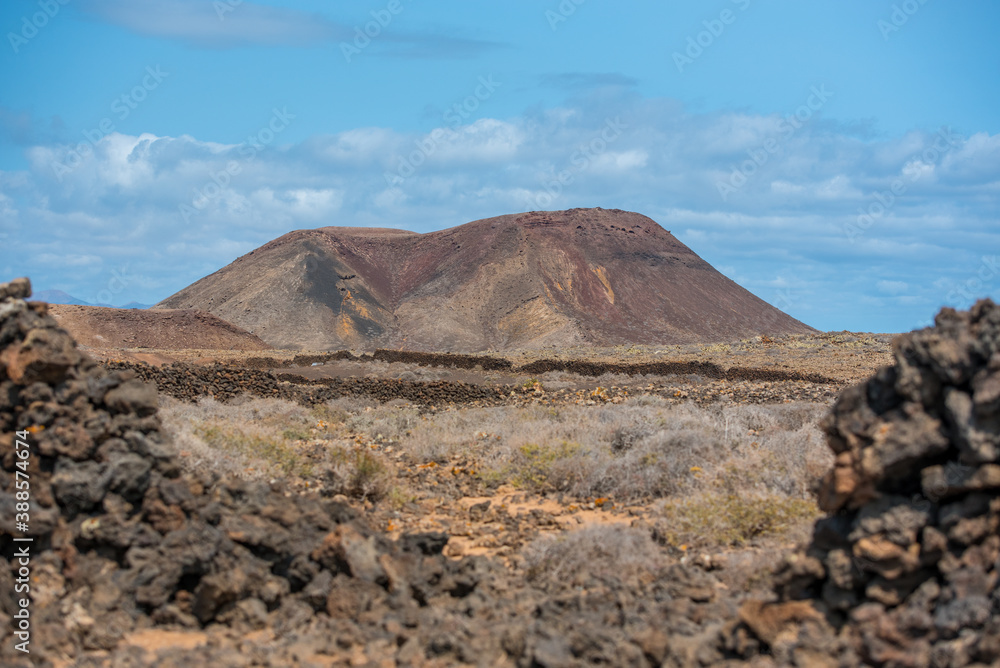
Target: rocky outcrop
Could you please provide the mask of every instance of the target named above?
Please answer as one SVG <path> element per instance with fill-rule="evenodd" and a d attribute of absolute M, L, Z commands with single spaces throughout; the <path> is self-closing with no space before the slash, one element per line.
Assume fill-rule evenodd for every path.
<path fill-rule="evenodd" d="M 900 337 L 894 342 L 895 366 L 883 369 L 866 383 L 849 388 L 841 396 L 823 425 L 837 460 L 820 485 L 818 500 L 829 515 L 817 523 L 811 544 L 785 564 L 778 577 L 780 601 L 745 613 L 746 626 L 781 658 L 800 666 L 808 655 L 837 656 L 838 664 L 946 668 L 1000 662 L 1000 343 L 1000 306 L 984 299 L 966 313 L 944 308 L 933 327 Z M 787 625 L 785 635 L 769 633 L 756 627 L 762 609 L 777 617 L 806 601 L 817 614 L 815 625 Z"/>

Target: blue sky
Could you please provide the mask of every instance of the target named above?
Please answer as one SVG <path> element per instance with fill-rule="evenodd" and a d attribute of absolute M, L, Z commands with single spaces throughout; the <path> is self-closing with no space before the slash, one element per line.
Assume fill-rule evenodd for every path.
<path fill-rule="evenodd" d="M 332 3 L 303 0 L 7 0 L 0 4 L 0 277 L 31 275 L 36 290 L 62 289 L 85 301 L 154 303 L 260 245 L 293 229 L 338 225 L 388 226 L 427 232 L 506 212 L 598 206 L 648 214 L 724 273 L 759 296 L 819 329 L 897 332 L 926 324 L 943 304 L 966 307 L 977 297 L 1000 295 L 1000 46 L 995 38 L 1000 4 L 986 0 L 826 0 L 717 0 L 613 3 L 596 0 L 513 0 L 502 3 L 396 0 Z"/>

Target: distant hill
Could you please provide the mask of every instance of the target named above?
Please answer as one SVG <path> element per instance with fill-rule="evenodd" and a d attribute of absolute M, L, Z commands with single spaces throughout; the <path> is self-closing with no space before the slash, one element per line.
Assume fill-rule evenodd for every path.
<path fill-rule="evenodd" d="M 763 334 L 804 333 L 816 330 L 779 311 L 721 274 L 654 221 L 640 214 L 616 210 L 576 209 L 564 211 L 504 215 L 426 234 L 390 229 L 330 227 L 292 232 L 262 246 L 159 303 L 156 308 L 201 309 L 248 330 L 275 347 L 317 349 L 390 347 L 417 350 L 474 351 L 573 345 L 661 344 L 729 340 Z"/>
<path fill-rule="evenodd" d="M 120 309 L 92 306 L 50 304 L 49 313 L 82 345 L 98 348 L 146 348 L 168 350 L 199 349 L 197 348 L 255 351 L 270 349 L 259 338 L 211 314 L 195 310 L 146 310 Z"/>
<path fill-rule="evenodd" d="M 76 298 L 61 290 L 43 290 L 41 291 L 35 291 L 32 296 L 33 300 L 46 302 L 50 304 L 91 306 L 94 305 Z"/>
<path fill-rule="evenodd" d="M 46 302 L 50 304 L 65 305 L 92 306 L 97 306 L 113 308 L 134 309 L 150 309 L 152 305 L 142 304 L 134 301 L 120 307 L 116 307 L 109 304 L 93 304 L 77 298 L 61 290 L 43 290 L 34 292 L 32 298 L 33 300 Z"/>

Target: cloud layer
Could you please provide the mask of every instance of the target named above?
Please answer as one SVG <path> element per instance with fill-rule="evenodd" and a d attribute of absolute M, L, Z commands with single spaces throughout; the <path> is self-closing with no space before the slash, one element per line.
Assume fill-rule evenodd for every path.
<path fill-rule="evenodd" d="M 239 0 L 146 0 L 140 3 L 129 0 L 79 0 L 80 9 L 96 19 L 142 36 L 170 40 L 205 49 L 224 49 L 255 46 L 270 47 L 286 46 L 307 47 L 325 43 L 335 43 L 348 58 L 366 48 L 377 36 L 376 51 L 391 56 L 410 58 L 469 58 L 503 45 L 496 42 L 442 32 L 386 31 L 394 19 L 405 11 L 410 0 L 391 0 L 384 6 L 361 14 L 358 25 L 330 20 L 321 14 Z"/>
<path fill-rule="evenodd" d="M 220 0 L 212 2 L 193 0 L 153 0 L 137 3 L 126 0 L 83 0 L 82 9 L 99 19 L 141 35 L 183 41 L 196 46 L 218 48 L 252 45 L 302 45 L 350 37 L 350 29 L 318 15 L 285 8 L 271 7 L 241 0 Z"/>
<path fill-rule="evenodd" d="M 945 129 L 874 140 L 861 127 L 846 127 L 823 118 L 823 104 L 836 93 L 819 86 L 803 92 L 801 105 L 780 116 L 737 112 L 696 114 L 670 99 L 643 99 L 614 86 L 554 109 L 534 110 L 514 118 L 472 118 L 471 112 L 489 99 L 491 82 L 485 79 L 466 101 L 445 112 L 436 128 L 418 135 L 379 128 L 360 128 L 290 144 L 282 141 L 282 130 L 295 122 L 293 110 L 274 108 L 269 121 L 238 145 L 219 144 L 192 137 L 110 134 L 93 143 L 30 146 L 28 170 L 0 173 L 0 239 L 16 252 L 0 262 L 4 275 L 31 274 L 39 288 L 60 288 L 90 302 L 112 282 L 125 285 L 113 302 L 157 301 L 264 242 L 293 229 L 329 225 L 389 226 L 428 231 L 502 213 L 583 206 L 631 209 L 651 216 L 719 269 L 755 293 L 818 328 L 899 331 L 917 326 L 945 302 L 966 307 L 973 296 L 998 295 L 1000 273 L 992 257 L 1000 247 L 1000 135 L 963 136 Z M 583 74 L 563 76 L 562 84 L 573 87 Z"/>

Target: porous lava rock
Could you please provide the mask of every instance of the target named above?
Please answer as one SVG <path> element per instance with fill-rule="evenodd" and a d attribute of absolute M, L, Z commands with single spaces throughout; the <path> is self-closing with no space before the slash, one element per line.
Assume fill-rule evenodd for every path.
<path fill-rule="evenodd" d="M 997 665 L 1000 660 L 1000 383 L 1000 306 L 984 299 L 965 313 L 946 308 L 937 315 L 935 326 L 899 337 L 894 343 L 895 366 L 883 368 L 872 379 L 843 391 L 823 425 L 836 462 L 821 482 L 817 500 L 829 516 L 817 522 L 810 545 L 786 561 L 777 577 L 779 601 L 744 610 L 745 627 L 774 650 L 776 658 L 797 665 L 809 665 L 809 657 L 826 656 L 832 665 L 866 665 L 923 668 L 951 668 L 970 665 Z M 784 619 L 805 603 L 822 618 L 809 632 L 806 625 L 786 625 L 784 635 L 767 633 L 761 613 Z"/>

